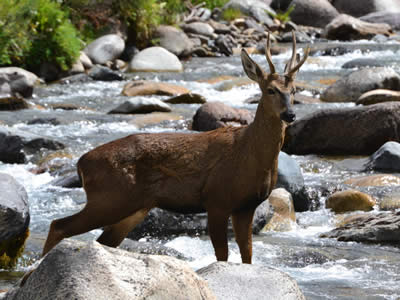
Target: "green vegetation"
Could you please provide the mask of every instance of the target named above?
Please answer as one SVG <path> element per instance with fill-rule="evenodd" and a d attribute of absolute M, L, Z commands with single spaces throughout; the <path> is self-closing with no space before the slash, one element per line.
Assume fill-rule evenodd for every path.
<path fill-rule="evenodd" d="M 29 235 L 29 229 L 19 236 L 2 242 L 0 242 L 0 269 L 9 269 L 15 266 L 18 259 L 22 254 L 24 249 L 25 242 Z"/>
<path fill-rule="evenodd" d="M 278 20 L 282 23 L 286 23 L 290 21 L 291 20 L 290 15 L 294 9 L 295 7 L 294 3 L 292 6 L 291 4 L 285 12 L 279 11 L 276 14 L 272 13 L 269 12 L 270 16 Z"/>
<path fill-rule="evenodd" d="M 195 4 L 199 4 L 204 2 L 206 7 L 212 10 L 213 9 L 217 7 L 221 7 L 225 5 L 229 0 L 192 0 L 192 3 Z"/>
<path fill-rule="evenodd" d="M 227 9 L 223 11 L 222 18 L 227 21 L 231 21 L 241 17 L 242 15 L 241 11 L 237 9 L 233 8 L 227 8 Z"/>

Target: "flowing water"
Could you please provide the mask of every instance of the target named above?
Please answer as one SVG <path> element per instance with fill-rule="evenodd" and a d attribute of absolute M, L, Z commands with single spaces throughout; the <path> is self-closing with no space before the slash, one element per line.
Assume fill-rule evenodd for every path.
<path fill-rule="evenodd" d="M 254 264 L 272 266 L 286 272 L 296 279 L 308 299 L 400 299 L 400 249 L 392 246 L 369 245 L 318 238 L 320 234 L 334 228 L 335 216 L 324 208 L 324 196 L 318 198 L 320 206 L 317 210 L 297 214 L 297 224 L 292 231 L 283 233 L 277 232 L 264 233 L 254 237 Z M 72 169 L 80 156 L 97 145 L 137 132 L 186 131 L 189 122 L 199 105 L 174 105 L 172 113 L 168 115 L 169 120 L 162 120 L 163 114 L 154 115 L 152 123 L 147 116 L 111 115 L 105 114 L 127 98 L 120 95 L 122 88 L 126 81 L 120 82 L 95 82 L 64 85 L 56 84 L 36 89 L 32 102 L 43 107 L 15 112 L 0 112 L 0 124 L 60 141 L 66 145 L 61 163 L 65 169 Z M 30 229 L 33 236 L 45 236 L 52 219 L 72 214 L 81 209 L 85 202 L 83 189 L 67 189 L 54 186 L 50 183 L 64 172 L 45 172 L 36 175 L 37 162 L 48 153 L 44 152 L 39 155 L 30 155 L 26 164 L 0 164 L 0 170 L 13 176 L 28 190 L 31 219 Z M 185 72 L 178 74 L 149 73 L 129 74 L 130 78 L 142 78 L 163 81 L 185 86 L 193 92 L 205 96 L 208 101 L 220 101 L 238 108 L 256 109 L 256 104 L 245 104 L 245 100 L 260 93 L 256 84 L 237 87 L 227 91 L 218 91 L 215 85 L 197 81 L 221 75 L 244 76 L 239 56 L 226 58 L 195 58 L 185 63 Z M 381 44 L 372 43 L 354 44 L 346 45 L 359 50 L 340 56 L 313 56 L 302 68 L 297 79 L 324 88 L 319 79 L 336 79 L 351 71 L 340 68 L 344 63 L 352 59 L 363 57 L 376 59 L 400 72 L 400 45 L 395 43 Z M 320 187 L 334 188 L 341 185 L 345 179 L 364 174 L 360 171 L 365 160 L 361 157 L 347 157 L 337 158 L 309 155 L 305 156 L 293 156 L 299 163 L 302 169 L 306 185 L 316 190 Z M 208 237 L 192 237 L 182 236 L 162 242 L 191 258 L 190 264 L 195 269 L 208 265 L 215 260 L 212 247 Z M 6 271 L 0 272 L 0 289 L 8 288 L 17 281 L 28 264 L 34 260 L 36 256 L 27 253 L 23 260 L 13 272 Z M 349 107 L 355 104 L 326 104 L 295 105 L 296 114 L 300 117 L 317 110 L 332 107 Z M 57 118 L 59 125 L 46 124 L 30 125 L 26 123 L 37 118 Z M 241 262 L 237 245 L 231 240 L 229 261 Z M 76 105 L 82 109 L 69 111 L 50 109 L 54 105 L 66 103 Z M 396 191 L 397 186 L 388 188 L 367 190 L 378 198 L 385 194 Z M 273 60 L 281 71 L 288 57 L 290 53 L 274 56 Z M 78 237 L 82 239 L 93 239 L 100 234 L 100 229 Z M 253 55 L 254 59 L 267 70 L 267 64 L 262 55 Z M 153 96 L 158 99 L 166 99 L 161 96 Z"/>

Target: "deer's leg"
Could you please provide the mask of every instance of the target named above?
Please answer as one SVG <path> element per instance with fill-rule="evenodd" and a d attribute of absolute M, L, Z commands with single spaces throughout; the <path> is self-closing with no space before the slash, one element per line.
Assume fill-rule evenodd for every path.
<path fill-rule="evenodd" d="M 227 231 L 227 227 L 229 215 L 222 214 L 213 212 L 208 212 L 208 223 L 209 233 L 214 249 L 216 257 L 218 261 L 227 261 L 228 257 L 228 248 Z"/>
<path fill-rule="evenodd" d="M 232 221 L 235 234 L 236 241 L 239 247 L 241 255 L 242 261 L 244 263 L 251 264 L 252 256 L 252 223 L 254 212 L 254 210 L 247 210 L 233 213 L 232 217 Z"/>
<path fill-rule="evenodd" d="M 97 240 L 101 244 L 112 247 L 117 247 L 134 227 L 140 223 L 147 215 L 150 209 L 145 208 L 140 210 L 136 212 L 132 215 L 126 218 L 115 224 L 111 225 L 105 227 L 103 232 Z"/>

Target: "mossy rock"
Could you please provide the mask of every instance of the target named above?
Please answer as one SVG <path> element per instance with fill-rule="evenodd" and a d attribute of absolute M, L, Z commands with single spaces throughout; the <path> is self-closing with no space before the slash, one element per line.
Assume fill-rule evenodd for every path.
<path fill-rule="evenodd" d="M 29 229 L 17 237 L 13 237 L 7 240 L 0 242 L 0 269 L 9 269 L 13 268 L 16 264 L 18 259 L 22 255 L 25 246 L 25 242 L 29 235 Z"/>

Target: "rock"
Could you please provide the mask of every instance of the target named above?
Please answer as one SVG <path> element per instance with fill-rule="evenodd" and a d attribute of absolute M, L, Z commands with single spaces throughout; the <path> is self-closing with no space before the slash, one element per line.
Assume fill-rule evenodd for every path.
<path fill-rule="evenodd" d="M 201 22 L 192 22 L 194 23 L 182 24 L 181 27 L 185 32 L 190 33 L 197 34 L 209 37 L 214 37 L 214 30 L 212 26 L 207 23 Z"/>
<path fill-rule="evenodd" d="M 57 178 L 50 182 L 49 185 L 61 187 L 66 188 L 80 188 L 82 187 L 82 183 L 77 173 L 75 172 L 72 174 L 70 174 L 66 176 L 63 176 L 59 178 Z"/>
<path fill-rule="evenodd" d="M 84 50 L 84 51 L 94 64 L 104 64 L 109 61 L 112 61 L 116 59 L 121 55 L 124 50 L 125 46 L 125 42 L 119 35 L 115 34 L 109 34 L 101 37 L 95 40 L 88 45 Z"/>
<path fill-rule="evenodd" d="M 159 45 L 177 56 L 186 56 L 190 54 L 194 46 L 192 42 L 184 32 L 176 27 L 170 26 L 160 25 L 162 26 L 158 26 L 154 33 L 154 38 L 159 39 Z"/>
<path fill-rule="evenodd" d="M 219 91 L 227 91 L 232 89 L 235 87 L 246 86 L 244 85 L 254 84 L 254 81 L 246 77 L 236 77 L 238 78 L 234 78 L 217 83 L 213 86 L 213 88 Z"/>
<path fill-rule="evenodd" d="M 336 9 L 332 6 L 328 0 L 294 0 L 290 4 L 296 6 L 290 15 L 292 21 L 297 24 L 318 27 L 324 27 L 339 15 Z"/>
<path fill-rule="evenodd" d="M 380 34 L 388 36 L 390 35 L 392 31 L 390 25 L 382 23 L 369 23 L 350 16 L 349 15 L 341 14 L 331 21 L 325 28 L 324 35 L 327 39 L 334 40 L 348 41 L 364 39 L 372 39 L 375 35 Z"/>
<path fill-rule="evenodd" d="M 169 105 L 160 100 L 156 99 L 131 99 L 126 101 L 122 104 L 110 111 L 109 114 L 139 114 L 155 112 L 171 112 Z"/>
<path fill-rule="evenodd" d="M 218 34 L 228 34 L 232 31 L 231 30 L 228 25 L 227 25 L 223 23 L 217 22 L 213 20 L 209 20 L 208 23 L 211 27 L 213 27 L 215 33 Z"/>
<path fill-rule="evenodd" d="M 394 211 L 399 209 L 400 207 L 400 194 L 395 192 L 393 192 L 395 193 L 383 195 L 385 196 L 380 200 L 379 205 L 379 210 L 384 211 Z"/>
<path fill-rule="evenodd" d="M 82 52 L 81 50 L 79 60 L 82 65 L 83 65 L 85 69 L 91 69 L 93 66 L 93 64 L 91 60 L 86 54 L 83 50 Z"/>
<path fill-rule="evenodd" d="M 274 213 L 273 209 L 268 200 L 264 200 L 255 210 L 253 218 L 252 231 L 253 234 L 259 234 L 263 229 L 270 221 L 272 218 L 274 214 Z"/>
<path fill-rule="evenodd" d="M 269 231 L 280 231 L 280 232 L 292 230 L 296 223 L 296 219 L 293 201 L 291 194 L 283 188 L 277 188 L 272 191 L 267 200 L 271 206 L 273 211 L 273 215 L 262 230 L 262 232 Z"/>
<path fill-rule="evenodd" d="M 360 16 L 360 20 L 371 23 L 385 23 L 391 26 L 393 30 L 398 31 L 400 30 L 400 9 L 397 12 L 394 12 L 391 7 L 390 11 L 381 11 L 370 13 L 361 17 Z"/>
<path fill-rule="evenodd" d="M 12 96 L 23 97 L 27 98 L 32 97 L 34 86 L 39 80 L 37 76 L 29 72 L 19 68 L 13 67 L 9 67 L 5 68 L 0 68 L 0 96 L 6 95 L 7 96 L 11 95 Z"/>
<path fill-rule="evenodd" d="M 386 102 L 396 101 L 400 101 L 400 91 L 395 91 L 384 89 L 377 89 L 362 94 L 358 99 L 355 104 L 364 105 L 369 105 Z"/>
<path fill-rule="evenodd" d="M 85 73 L 81 73 L 83 74 L 77 74 L 65 77 L 59 80 L 58 83 L 63 84 L 83 83 L 84 83 L 92 81 L 94 80 Z"/>
<path fill-rule="evenodd" d="M 149 72 L 153 71 L 158 72 L 181 72 L 183 69 L 182 63 L 179 60 L 176 55 L 161 47 L 151 47 L 143 50 L 134 56 L 130 63 L 129 67 L 131 71 L 136 71 Z"/>
<path fill-rule="evenodd" d="M 88 76 L 94 80 L 103 81 L 119 81 L 123 80 L 123 76 L 117 72 L 113 71 L 112 70 L 108 68 L 103 66 L 96 65 L 88 71 Z"/>
<path fill-rule="evenodd" d="M 75 74 L 80 74 L 85 72 L 85 68 L 79 59 L 71 66 L 71 67 L 68 72 L 68 74 L 74 75 Z"/>
<path fill-rule="evenodd" d="M 372 13 L 384 11 L 396 12 L 400 12 L 400 3 L 396 1 L 376 0 L 364 0 L 361 2 L 357 1 L 339 0 L 333 0 L 333 4 L 338 11 L 355 17 L 360 17 Z"/>
<path fill-rule="evenodd" d="M 172 248 L 163 245 L 158 242 L 150 242 L 136 241 L 129 239 L 124 239 L 124 241 L 120 244 L 119 248 L 127 251 L 141 254 L 152 255 L 164 255 L 173 257 L 179 259 L 183 260 L 187 259 L 183 254 L 176 250 Z"/>
<path fill-rule="evenodd" d="M 27 122 L 28 125 L 44 124 L 48 124 L 56 126 L 56 125 L 60 125 L 62 123 L 56 118 L 36 118 Z"/>
<path fill-rule="evenodd" d="M 387 174 L 379 174 L 375 175 L 370 175 L 352 178 L 349 179 L 343 182 L 346 184 L 358 187 L 380 186 L 395 186 L 400 185 L 400 177 L 395 176 Z"/>
<path fill-rule="evenodd" d="M 274 10 L 281 11 L 286 11 L 289 7 L 291 3 L 294 0 L 272 0 L 270 5 Z"/>
<path fill-rule="evenodd" d="M 343 67 L 341 68 L 348 69 L 356 68 L 373 67 L 383 67 L 386 65 L 385 64 L 375 59 L 365 58 L 358 58 L 347 62 L 341 66 Z"/>
<path fill-rule="evenodd" d="M 269 14 L 270 13 L 274 14 L 276 12 L 268 6 L 265 1 L 257 0 L 231 0 L 223 6 L 222 11 L 224 11 L 227 9 L 235 9 L 241 11 L 242 14 L 252 17 L 260 23 L 264 24 L 268 26 L 275 24 Z"/>
<path fill-rule="evenodd" d="M 33 86 L 41 81 L 40 80 L 34 73 L 28 71 L 21 68 L 15 67 L 3 67 L 1 68 L 0 69 L 0 74 L 2 75 L 15 76 L 19 78 L 22 77 L 24 77 L 30 86 Z"/>
<path fill-rule="evenodd" d="M 373 209 L 373 207 L 376 203 L 375 199 L 374 199 L 369 195 L 356 190 L 347 190 L 345 191 L 337 192 L 330 196 L 326 201 L 326 208 L 330 209 L 336 213 L 344 213 L 354 211 L 369 211 Z"/>
<path fill-rule="evenodd" d="M 251 112 L 247 110 L 233 108 L 224 104 L 220 102 L 209 102 L 202 105 L 196 112 L 193 118 L 192 129 L 198 131 L 206 131 L 213 130 L 217 128 L 224 127 L 231 125 L 239 126 L 242 125 L 247 125 L 251 123 L 253 119 Z"/>
<path fill-rule="evenodd" d="M 148 255 L 133 253 L 118 249 L 103 246 L 96 242 L 86 243 L 70 240 L 64 240 L 51 251 L 46 256 L 40 264 L 30 276 L 22 287 L 17 287 L 7 293 L 6 299 L 20 300 L 43 299 L 143 299 L 216 299 L 204 280 L 203 280 L 184 262 L 168 256 Z"/>
<path fill-rule="evenodd" d="M 133 124 L 139 128 L 147 127 L 153 125 L 160 125 L 160 123 L 164 123 L 174 121 L 182 120 L 184 118 L 178 113 L 177 113 L 155 112 L 147 114 L 138 114 L 134 115 L 132 119 L 129 122 L 129 124 Z"/>
<path fill-rule="evenodd" d="M 301 155 L 308 154 L 341 155 L 370 155 L 378 149 L 387 141 L 399 141 L 400 133 L 398 129 L 400 125 L 400 103 L 392 102 L 388 102 L 369 106 L 360 106 L 348 108 L 337 108 L 321 110 L 307 115 L 303 118 L 293 123 L 287 128 L 284 145 L 282 151 L 291 154 L 296 154 Z"/>
<path fill-rule="evenodd" d="M 133 81 L 126 84 L 123 89 L 122 94 L 126 96 L 134 97 L 135 96 L 158 95 L 172 96 L 190 93 L 190 91 L 184 87 L 172 84 L 160 82 L 156 82 L 141 80 Z"/>
<path fill-rule="evenodd" d="M 384 244 L 398 245 L 400 241 L 400 211 L 393 213 L 365 214 L 354 218 L 346 224 L 320 236 L 322 237 L 335 238 L 341 241 L 349 241 Z"/>
<path fill-rule="evenodd" d="M 368 162 L 365 167 L 368 169 L 381 171 L 388 172 L 400 172 L 400 144 L 396 142 L 387 142 L 370 156 Z"/>
<path fill-rule="evenodd" d="M 205 97 L 202 96 L 198 94 L 190 93 L 185 93 L 187 94 L 182 94 L 178 96 L 177 96 L 164 100 L 164 102 L 171 104 L 203 104 L 207 102 L 205 98 Z"/>
<path fill-rule="evenodd" d="M 371 90 L 380 89 L 400 90 L 400 75 L 390 68 L 379 68 L 367 68 L 352 72 L 338 80 L 330 86 L 322 93 L 321 98 L 322 101 L 331 102 L 356 102 L 362 94 Z"/>
<path fill-rule="evenodd" d="M 13 111 L 17 110 L 24 109 L 28 108 L 28 103 L 22 98 L 17 96 L 1 97 L 1 94 L 0 97 L 0 111 Z"/>
<path fill-rule="evenodd" d="M 295 280 L 283 272 L 266 266 L 246 264 L 237 264 L 226 262 L 217 262 L 197 271 L 197 274 L 204 278 L 218 299 L 240 300 L 243 299 L 272 299 L 287 300 L 292 299 L 300 300 L 305 298 Z"/>
<path fill-rule="evenodd" d="M 18 258 L 22 253 L 26 237 L 28 236 L 28 229 L 30 218 L 27 192 L 22 185 L 17 182 L 13 177 L 7 174 L 0 173 L 0 267 L 1 269 L 13 267 L 15 264 Z"/>
<path fill-rule="evenodd" d="M 296 42 L 299 43 L 311 43 L 312 41 L 311 37 L 309 37 L 306 33 L 299 31 L 297 32 L 296 33 Z M 291 43 L 293 39 L 292 37 L 292 33 L 290 32 L 286 32 L 280 37 L 282 38 L 280 42 Z"/>

